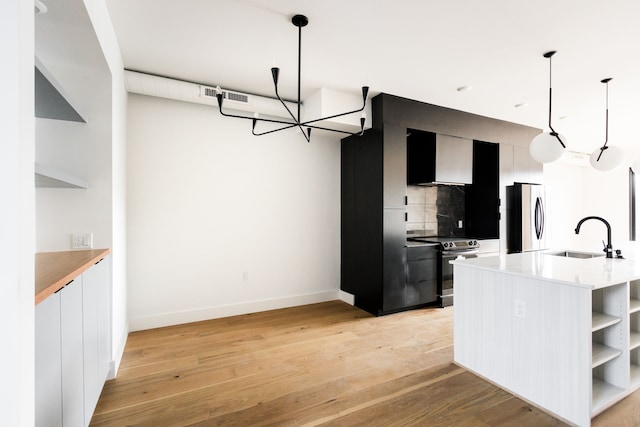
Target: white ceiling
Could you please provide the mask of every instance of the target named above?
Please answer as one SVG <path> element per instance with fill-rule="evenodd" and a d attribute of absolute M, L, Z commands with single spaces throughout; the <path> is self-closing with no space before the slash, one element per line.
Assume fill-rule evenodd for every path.
<path fill-rule="evenodd" d="M 496 118 L 547 129 L 549 63 L 542 55 L 549 50 L 559 51 L 553 58 L 553 127 L 567 138 L 570 151 L 591 152 L 605 141 L 605 85 L 599 81 L 612 76 L 609 86 L 609 144 L 626 148 L 629 163 L 639 155 L 635 123 L 640 117 L 640 52 L 637 46 L 640 39 L 640 3 L 632 0 L 450 0 L 444 1 L 390 0 L 107 0 L 126 68 L 266 96 L 274 96 L 270 70 L 274 59 L 280 68 L 280 94 L 295 100 L 297 79 L 297 29 L 289 21 L 294 14 L 304 14 L 310 19 L 302 34 L 302 99 L 320 87 L 358 93 L 362 84 L 371 86 L 371 96 L 382 92 Z M 457 92 L 458 86 L 473 86 L 471 91 Z M 525 108 L 514 108 L 519 103 L 529 103 Z"/>

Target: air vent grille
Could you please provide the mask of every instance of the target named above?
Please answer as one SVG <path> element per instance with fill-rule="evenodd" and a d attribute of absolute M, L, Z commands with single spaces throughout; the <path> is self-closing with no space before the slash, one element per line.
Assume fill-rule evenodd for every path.
<path fill-rule="evenodd" d="M 226 91 L 222 92 L 224 100 L 246 104 L 250 104 L 249 95 L 234 92 Z M 200 96 L 207 98 L 216 98 L 216 88 L 211 87 L 207 86 L 200 86 Z"/>

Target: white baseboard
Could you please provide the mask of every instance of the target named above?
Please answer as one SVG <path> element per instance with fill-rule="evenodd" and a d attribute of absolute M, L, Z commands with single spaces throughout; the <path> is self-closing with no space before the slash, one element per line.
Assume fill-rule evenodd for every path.
<path fill-rule="evenodd" d="M 340 290 L 338 296 L 339 299 L 344 302 L 353 306 L 354 306 L 355 302 L 355 298 L 354 295 Z"/>
<path fill-rule="evenodd" d="M 116 378 L 117 372 L 119 368 L 122 359 L 126 344 L 128 336 L 129 330 L 129 323 L 126 323 L 123 329 L 120 333 L 120 336 L 118 340 L 118 343 L 112 353 L 113 360 L 111 362 L 110 370 L 107 379 L 112 379 Z"/>
<path fill-rule="evenodd" d="M 280 298 L 252 301 L 235 304 L 208 307 L 190 310 L 135 317 L 130 317 L 129 322 L 130 332 L 168 326 L 199 321 L 252 313 L 270 310 L 330 301 L 338 299 L 338 290 L 326 291 L 292 296 Z"/>

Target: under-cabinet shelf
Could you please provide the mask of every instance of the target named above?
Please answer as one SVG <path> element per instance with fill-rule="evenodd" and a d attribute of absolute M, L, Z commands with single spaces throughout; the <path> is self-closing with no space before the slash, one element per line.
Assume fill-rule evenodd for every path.
<path fill-rule="evenodd" d="M 615 400 L 625 393 L 624 389 L 619 388 L 601 380 L 594 378 L 592 386 L 592 404 L 591 406 L 592 414 L 598 413 L 611 404 L 611 402 Z"/>
<path fill-rule="evenodd" d="M 35 176 L 35 187 L 54 188 L 72 188 L 85 189 L 89 187 L 89 185 L 87 181 L 81 178 L 74 176 L 55 168 L 41 164 L 36 162 L 34 166 Z"/>
<path fill-rule="evenodd" d="M 622 351 L 617 349 L 612 348 L 596 342 L 592 342 L 592 368 L 599 366 L 617 357 L 622 354 Z"/>
<path fill-rule="evenodd" d="M 635 299 L 631 299 L 630 302 L 630 311 L 629 309 L 630 314 L 640 311 L 640 300 Z"/>
<path fill-rule="evenodd" d="M 594 311 L 592 314 L 592 332 L 593 332 L 618 323 L 622 321 L 620 317 L 613 316 L 603 313 Z"/>

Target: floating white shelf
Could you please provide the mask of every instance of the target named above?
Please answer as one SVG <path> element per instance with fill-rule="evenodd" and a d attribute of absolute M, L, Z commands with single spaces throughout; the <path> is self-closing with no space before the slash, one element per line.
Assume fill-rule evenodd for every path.
<path fill-rule="evenodd" d="M 86 123 L 86 119 L 74 108 L 68 96 L 62 87 L 37 57 L 35 59 L 35 116 L 39 118 L 44 118 Z"/>
<path fill-rule="evenodd" d="M 35 187 L 54 188 L 74 188 L 85 189 L 89 187 L 89 185 L 87 181 L 81 178 L 69 174 L 63 171 L 36 162 L 34 166 L 35 174 Z"/>
<path fill-rule="evenodd" d="M 592 332 L 596 331 L 615 324 L 622 322 L 620 317 L 613 316 L 599 312 L 594 311 L 592 314 Z"/>

